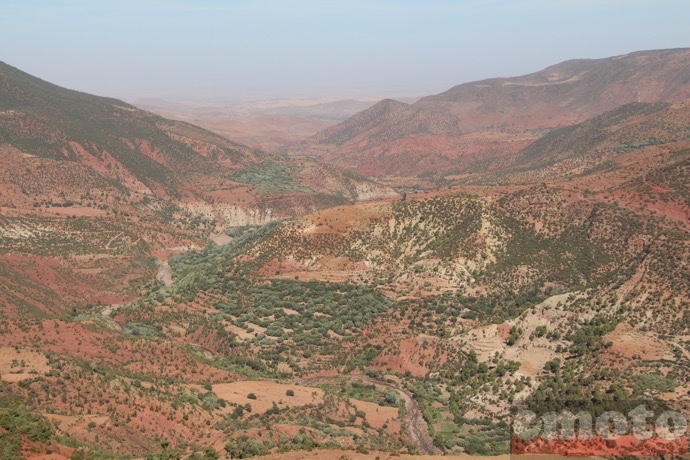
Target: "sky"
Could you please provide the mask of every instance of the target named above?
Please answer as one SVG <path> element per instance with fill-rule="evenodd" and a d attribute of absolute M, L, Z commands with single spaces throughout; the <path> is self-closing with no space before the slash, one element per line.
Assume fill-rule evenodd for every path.
<path fill-rule="evenodd" d="M 126 99 L 155 98 L 225 102 L 290 98 L 367 98 L 435 94 L 461 83 L 492 77 L 524 75 L 568 59 L 609 57 L 639 50 L 690 47 L 690 0 L 231 0 L 0 0 L 0 60 L 53 83 L 95 94 Z"/>

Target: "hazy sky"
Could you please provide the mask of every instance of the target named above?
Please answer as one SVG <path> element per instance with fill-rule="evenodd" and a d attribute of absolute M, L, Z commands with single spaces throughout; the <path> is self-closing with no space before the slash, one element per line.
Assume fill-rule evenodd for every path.
<path fill-rule="evenodd" d="M 604 57 L 639 50 L 690 46 L 690 0 L 315 0 L 0 0 L 0 60 L 59 85 L 92 93 L 122 98 L 157 97 L 184 99 L 199 98 L 225 100 L 303 97 L 416 95 L 441 92 L 459 83 L 490 77 L 521 75 L 567 59 Z"/>

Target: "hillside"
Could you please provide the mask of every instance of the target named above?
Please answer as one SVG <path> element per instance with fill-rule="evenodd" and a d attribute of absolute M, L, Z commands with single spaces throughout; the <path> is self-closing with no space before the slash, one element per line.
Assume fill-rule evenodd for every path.
<path fill-rule="evenodd" d="M 331 163 L 350 168 L 366 176 L 419 176 L 427 173 L 437 175 L 440 170 L 453 170 L 461 173 L 481 171 L 484 160 L 505 157 L 509 163 L 511 155 L 530 144 L 551 128 L 573 124 L 630 102 L 676 102 L 690 97 L 690 49 L 646 51 L 604 59 L 568 61 L 522 77 L 491 79 L 459 85 L 441 94 L 426 97 L 411 105 L 385 100 L 373 107 L 284 150 L 292 154 L 313 154 Z"/>
<path fill-rule="evenodd" d="M 446 176 L 443 181 L 444 186 L 451 186 L 547 183 L 556 186 L 571 188 L 585 194 L 602 194 L 630 209 L 661 215 L 686 226 L 690 226 L 690 205 L 686 171 L 690 146 L 690 99 L 675 103 L 630 103 L 596 116 L 583 122 L 553 130 L 513 156 L 512 166 L 505 167 L 503 160 L 486 160 L 484 174 Z"/>
<path fill-rule="evenodd" d="M 168 120 L 117 100 L 99 97 L 61 88 L 31 76 L 0 62 L 0 126 L 3 143 L 11 145 L 21 151 L 39 158 L 73 162 L 87 166 L 101 176 L 115 180 L 133 192 L 168 198 L 193 198 L 208 201 L 210 194 L 238 186 L 226 177 L 247 168 L 272 162 L 288 163 L 296 170 L 292 177 L 304 189 L 311 189 L 309 195 L 324 194 L 339 195 L 346 199 L 354 200 L 359 197 L 353 190 L 357 181 L 345 177 L 333 168 L 322 168 L 316 174 L 333 182 L 330 188 L 311 187 L 308 177 L 302 177 L 300 171 L 319 166 L 306 159 L 291 160 L 259 151 L 233 142 L 187 123 Z"/>
<path fill-rule="evenodd" d="M 0 193 L 1 221 L 0 261 L 2 285 L 0 302 L 14 309 L 20 304 L 33 311 L 59 311 L 80 303 L 108 302 L 132 296 L 156 266 L 148 257 L 154 254 L 162 258 L 182 248 L 204 244 L 208 237 L 232 226 L 263 223 L 333 205 L 395 194 L 390 190 L 310 159 L 272 155 L 235 143 L 187 123 L 168 120 L 119 101 L 60 88 L 0 62 Z M 33 281 L 20 289 L 22 280 Z"/>
<path fill-rule="evenodd" d="M 234 370 L 250 379 L 242 388 L 260 387 L 262 377 L 306 385 L 333 397 L 348 396 L 356 407 L 363 393 L 385 407 L 386 391 L 393 390 L 401 402 L 405 390 L 414 394 L 434 448 L 430 449 L 391 419 L 385 424 L 369 412 L 361 412 L 366 436 L 359 435 L 360 416 L 348 417 L 333 403 L 295 407 L 267 389 L 254 401 L 222 385 L 212 386 L 215 395 L 230 395 L 237 404 L 250 403 L 253 414 L 239 413 L 224 428 L 233 439 L 252 438 L 257 430 L 277 442 L 278 448 L 292 448 L 287 440 L 295 426 L 310 423 L 309 437 L 320 446 L 358 446 L 389 450 L 414 447 L 419 452 L 441 451 L 491 454 L 506 452 L 509 433 L 501 424 L 513 406 L 520 404 L 543 408 L 566 397 L 588 399 L 599 394 L 603 405 L 622 398 L 661 397 L 678 408 L 688 406 L 687 299 L 690 289 L 686 260 L 690 251 L 688 230 L 670 220 L 616 204 L 616 198 L 605 193 L 583 194 L 576 189 L 540 185 L 484 189 L 484 197 L 447 190 L 390 202 L 373 202 L 325 210 L 246 233 L 225 247 L 187 253 L 171 260 L 175 282 L 117 310 L 115 318 L 123 328 L 144 325 L 180 343 L 197 343 L 216 365 Z"/>
<path fill-rule="evenodd" d="M 163 438 L 188 437 L 190 428 L 182 419 L 173 422 L 166 416 L 146 416 L 153 425 L 138 432 L 121 424 L 151 407 L 178 407 L 170 393 L 194 391 L 188 385 L 235 381 L 238 374 L 199 362 L 195 350 L 161 338 L 144 325 L 122 328 L 110 320 L 110 311 L 168 280 L 168 256 L 208 245 L 210 238 L 220 242 L 232 239 L 227 229 L 250 227 L 335 205 L 395 195 L 392 190 L 308 158 L 292 158 L 266 153 L 235 143 L 187 123 L 167 120 L 122 102 L 60 88 L 0 62 L 0 344 L 0 451 L 5 459 L 22 453 L 46 451 L 42 443 L 53 438 L 52 451 L 69 459 L 78 446 L 94 458 L 127 458 L 130 453 L 156 452 Z M 123 387 L 137 381 L 146 385 L 167 382 L 168 387 L 123 403 Z M 48 382 L 55 383 L 48 397 L 58 405 L 52 405 L 37 393 L 25 394 L 19 389 Z M 114 434 L 118 441 L 98 442 L 106 432 Z M 90 407 L 84 419 L 74 404 Z M 135 361 L 144 367 L 128 369 Z"/>
<path fill-rule="evenodd" d="M 493 113 L 494 131 L 514 140 L 509 158 L 496 142 L 494 155 L 462 160 L 441 155 L 409 156 L 430 191 L 413 190 L 421 183 L 402 177 L 387 178 L 409 192 L 403 194 L 310 158 L 273 155 L 239 145 L 187 123 L 171 121 L 118 102 L 58 88 L 3 65 L 0 71 L 0 456 L 11 459 L 45 455 L 55 459 L 298 458 L 432 458 L 442 455 L 505 455 L 511 450 L 511 415 L 518 411 L 588 410 L 595 413 L 648 400 L 655 410 L 690 409 L 690 105 L 680 76 L 650 90 L 654 101 L 607 105 L 570 87 L 592 74 L 588 88 L 608 74 L 611 81 L 645 81 L 652 74 L 635 60 L 658 62 L 656 78 L 687 57 L 687 51 L 638 53 L 615 59 L 565 63 L 527 78 L 489 81 L 490 95 L 517 85 L 523 97 L 545 90 L 555 102 L 568 87 L 573 113 L 554 130 L 536 126 L 539 110 L 514 113 L 522 132 Z M 353 117 L 329 136 L 331 144 L 348 149 L 374 132 L 385 146 L 406 138 L 412 125 L 420 145 L 434 146 L 433 139 L 488 139 L 460 117 L 449 108 L 479 91 L 463 85 L 445 94 L 446 109 L 433 100 L 409 105 L 388 99 Z M 637 444 L 631 455 L 660 455 L 658 447 Z M 408 158 L 389 151 L 391 166 Z M 612 456 L 621 446 L 602 441 Z M 556 67 L 563 75 L 544 85 Z M 605 90 L 620 99 L 613 82 Z M 568 446 L 554 446 L 554 453 L 567 453 Z"/>

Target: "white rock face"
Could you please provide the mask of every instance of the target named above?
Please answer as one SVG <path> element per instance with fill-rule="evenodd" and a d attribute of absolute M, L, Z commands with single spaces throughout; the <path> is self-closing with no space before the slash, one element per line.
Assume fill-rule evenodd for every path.
<path fill-rule="evenodd" d="M 181 204 L 185 209 L 193 214 L 216 220 L 222 228 L 250 225 L 262 225 L 278 218 L 274 215 L 274 211 L 270 208 L 263 209 L 251 207 L 242 207 L 237 205 L 223 204 L 209 204 L 201 202 Z"/>
<path fill-rule="evenodd" d="M 400 195 L 391 188 L 370 182 L 355 182 L 356 194 L 356 201 L 367 201 L 397 196 Z"/>
<path fill-rule="evenodd" d="M 218 224 L 218 228 L 225 228 L 250 225 L 262 225 L 281 218 L 306 214 L 314 211 L 319 208 L 312 205 L 295 204 L 291 207 L 277 211 L 269 207 L 261 207 L 249 205 L 243 206 L 234 204 L 218 203 L 213 204 L 200 202 L 192 202 L 180 203 L 181 207 L 193 214 L 214 220 Z M 392 188 L 371 182 L 352 181 L 349 190 L 349 199 L 359 201 L 367 201 L 399 196 Z"/>
<path fill-rule="evenodd" d="M 0 238 L 6 238 L 14 240 L 25 240 L 38 237 L 45 233 L 50 232 L 50 228 L 42 226 L 36 226 L 32 228 L 26 224 L 18 223 L 13 223 L 0 226 Z"/>
<path fill-rule="evenodd" d="M 239 206 L 232 205 L 228 205 L 217 210 L 226 227 L 231 227 L 249 225 L 262 225 L 276 219 L 273 213 L 273 210 L 269 208 L 265 209 L 247 208 L 243 208 Z"/>

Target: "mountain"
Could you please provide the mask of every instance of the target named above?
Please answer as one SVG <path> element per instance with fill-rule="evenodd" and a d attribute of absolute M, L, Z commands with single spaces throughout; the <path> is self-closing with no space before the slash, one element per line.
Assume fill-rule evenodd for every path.
<path fill-rule="evenodd" d="M 238 145 L 191 125 L 170 121 L 111 100 L 60 89 L 10 68 L 4 68 L 0 168 L 0 457 L 19 458 L 46 454 L 52 458 L 253 458 L 408 458 L 407 454 L 500 455 L 516 447 L 510 421 L 523 408 L 537 413 L 630 410 L 644 401 L 656 415 L 667 410 L 688 411 L 690 402 L 690 99 L 674 92 L 674 101 L 628 102 L 588 115 L 571 115 L 555 128 L 529 128 L 509 155 L 478 156 L 464 165 L 432 155 L 415 164 L 435 169 L 420 178 L 387 177 L 409 191 L 398 196 L 382 186 L 309 158 L 273 155 Z M 413 125 L 428 140 L 448 138 L 464 122 L 450 112 L 386 100 L 348 120 L 350 131 L 332 141 L 345 146 L 384 119 L 374 133 L 384 143 L 395 143 Z M 686 452 L 688 438 L 681 437 L 671 450 L 662 443 L 591 440 L 581 444 L 551 442 L 548 452 L 646 456 Z M 592 107 L 600 102 L 588 94 L 573 93 L 569 107 Z M 528 128 L 540 113 L 525 109 L 515 119 Z M 649 60 L 684 52 L 639 53 Z M 413 190 L 424 180 L 433 190 Z M 468 139 L 489 139 L 478 130 Z"/>
<path fill-rule="evenodd" d="M 0 303 L 6 308 L 23 308 L 33 311 L 64 311 L 79 303 L 111 302 L 132 296 L 155 268 L 146 258 L 153 253 L 163 258 L 175 248 L 206 244 L 208 236 L 233 226 L 258 224 L 356 200 L 395 195 L 391 190 L 308 158 L 292 158 L 270 154 L 232 142 L 220 136 L 187 123 L 169 120 L 114 99 L 98 97 L 53 85 L 0 62 L 0 204 L 2 211 L 0 218 Z"/>
<path fill-rule="evenodd" d="M 0 62 L 0 130 L 2 142 L 39 158 L 74 162 L 87 166 L 99 174 L 121 183 L 134 192 L 172 198 L 193 197 L 203 200 L 214 190 L 203 183 L 210 180 L 221 181 L 213 186 L 218 190 L 236 185 L 229 181 L 222 179 L 244 168 L 272 161 L 288 162 L 292 165 L 314 163 L 304 159 L 293 162 L 285 158 L 268 154 L 233 142 L 187 123 L 169 120 L 138 109 L 121 101 L 93 96 L 61 88 L 33 77 Z M 317 189 L 313 192 L 341 194 L 348 199 L 358 198 L 342 188 L 334 187 L 328 190 Z M 337 175 L 333 179 L 349 186 L 351 182 L 336 173 L 334 168 L 319 171 L 319 175 Z M 306 180 L 302 188 L 310 188 Z"/>
<path fill-rule="evenodd" d="M 441 94 L 425 97 L 413 104 L 385 100 L 339 124 L 284 149 L 286 153 L 314 155 L 328 162 L 353 169 L 364 176 L 417 176 L 451 170 L 457 173 L 482 171 L 485 160 L 504 157 L 509 164 L 512 155 L 528 145 L 550 129 L 576 123 L 629 102 L 676 102 L 690 97 L 690 49 L 671 50 L 645 51 L 603 59 L 567 61 L 526 76 L 510 78 L 496 78 L 459 85 Z"/>
<path fill-rule="evenodd" d="M 213 393 L 238 405 L 249 404 L 252 413 L 237 410 L 223 428 L 233 441 L 225 447 L 231 452 L 275 453 L 285 449 L 307 449 L 311 446 L 348 448 L 365 442 L 366 448 L 399 451 L 405 443 L 418 452 L 497 454 L 508 450 L 510 412 L 523 406 L 539 412 L 562 409 L 572 402 L 589 411 L 629 401 L 659 399 L 680 410 L 688 405 L 690 356 L 687 343 L 690 279 L 687 261 L 690 237 L 687 226 L 654 211 L 646 200 L 629 207 L 601 176 L 591 175 L 587 191 L 566 183 L 494 186 L 426 192 L 393 201 L 369 202 L 323 210 L 245 233 L 227 246 L 186 253 L 171 260 L 174 284 L 148 292 L 136 302 L 118 309 L 115 318 L 124 328 L 143 325 L 179 343 L 194 343 L 210 354 L 213 363 L 244 375 L 246 382 L 212 385 Z M 673 182 L 687 190 L 687 151 L 677 151 L 680 166 L 649 178 L 650 186 L 639 190 L 644 198 Z M 290 388 L 295 391 L 315 395 L 299 403 L 284 397 Z M 303 426 L 311 441 L 290 440 L 298 426 Z M 404 419 L 386 404 L 395 400 L 408 411 Z M 276 441 L 271 448 L 251 443 L 266 437 Z M 280 384 L 265 379 L 281 378 Z"/>

